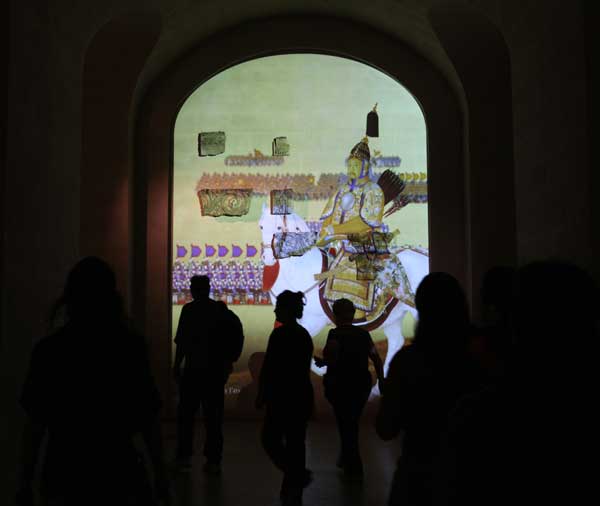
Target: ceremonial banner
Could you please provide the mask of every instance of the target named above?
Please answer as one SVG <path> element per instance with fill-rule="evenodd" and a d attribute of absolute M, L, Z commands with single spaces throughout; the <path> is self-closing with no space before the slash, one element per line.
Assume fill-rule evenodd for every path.
<path fill-rule="evenodd" d="M 289 189 L 285 189 L 281 190 L 272 190 L 270 193 L 270 206 L 272 215 L 285 215 L 289 214 L 293 212 L 291 202 L 293 195 L 293 190 Z"/>
<path fill-rule="evenodd" d="M 198 193 L 202 215 L 215 217 L 222 216 L 242 216 L 248 214 L 250 207 L 252 190 L 248 189 L 237 189 L 221 190 L 201 189 Z"/>
<path fill-rule="evenodd" d="M 198 152 L 199 156 L 212 156 L 224 153 L 225 149 L 225 138 L 226 140 L 225 132 L 220 131 L 218 132 L 201 132 L 198 136 Z"/>
<path fill-rule="evenodd" d="M 273 150 L 273 156 L 276 157 L 285 156 L 289 156 L 290 148 L 288 141 L 286 137 L 278 137 L 273 140 L 272 146 Z"/>

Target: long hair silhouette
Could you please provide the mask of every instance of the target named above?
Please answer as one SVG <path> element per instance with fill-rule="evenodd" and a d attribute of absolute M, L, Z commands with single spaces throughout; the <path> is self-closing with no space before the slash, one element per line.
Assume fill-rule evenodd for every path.
<path fill-rule="evenodd" d="M 415 301 L 419 317 L 415 338 L 415 345 L 427 353 L 434 355 L 455 354 L 464 352 L 468 342 L 470 320 L 467 301 L 464 292 L 456 279 L 448 273 L 442 272 L 434 272 L 429 274 L 423 279 L 416 292 Z"/>
<path fill-rule="evenodd" d="M 126 323 L 126 319 L 121 295 L 117 291 L 115 274 L 109 264 L 97 257 L 90 256 L 82 259 L 69 272 L 62 294 L 55 303 L 52 308 L 49 321 L 51 327 L 56 325 L 60 314 L 64 311 L 64 315 L 67 322 L 79 322 L 107 324 Z"/>

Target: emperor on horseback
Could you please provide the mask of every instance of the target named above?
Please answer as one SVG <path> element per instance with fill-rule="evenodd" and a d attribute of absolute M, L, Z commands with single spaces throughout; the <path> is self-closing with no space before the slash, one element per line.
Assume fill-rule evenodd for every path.
<path fill-rule="evenodd" d="M 314 338 L 333 318 L 331 305 L 341 297 L 351 300 L 357 309 L 354 322 L 369 331 L 379 327 L 384 331 L 388 344 L 384 368 L 385 372 L 393 355 L 403 346 L 402 319 L 407 312 L 416 317 L 413 292 L 429 270 L 428 251 L 415 247 L 397 247 L 392 243 L 397 231 L 390 232 L 383 219 L 403 207 L 408 203 L 403 193 L 404 182 L 390 170 L 386 170 L 377 179 L 371 171 L 371 158 L 367 137 L 351 148 L 346 176 L 340 179 L 338 187 L 330 197 L 321 215 L 321 226 L 315 243 L 315 236 L 302 217 L 293 212 L 275 213 L 264 204 L 259 223 L 262 235 L 263 290 L 270 292 L 274 304 L 277 295 L 284 290 L 301 291 L 305 294 L 304 314 L 300 322 Z M 313 363 L 312 369 L 320 375 L 324 370 Z"/>
<path fill-rule="evenodd" d="M 396 233 L 389 233 L 383 221 L 386 196 L 383 189 L 376 181 L 371 171 L 370 154 L 367 136 L 352 148 L 347 164 L 348 168 L 347 177 L 340 181 L 339 189 L 329 198 L 321 217 L 322 226 L 316 245 L 328 254 L 330 261 L 327 271 L 315 275 L 315 279 L 324 281 L 322 297 L 329 306 L 339 298 L 346 298 L 352 301 L 357 309 L 355 323 L 373 323 L 383 312 L 389 304 L 400 298 L 409 305 L 413 305 L 413 295 L 409 281 L 402 265 L 395 255 L 389 253 L 388 244 Z"/>

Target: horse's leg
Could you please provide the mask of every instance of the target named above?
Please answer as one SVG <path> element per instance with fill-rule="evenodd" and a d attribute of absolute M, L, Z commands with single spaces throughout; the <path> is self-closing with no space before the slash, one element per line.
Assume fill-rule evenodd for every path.
<path fill-rule="evenodd" d="M 298 321 L 309 333 L 313 337 L 317 335 L 323 329 L 327 322 L 327 319 L 324 313 L 312 312 L 307 312 L 305 309 L 304 313 L 303 318 Z"/>
<path fill-rule="evenodd" d="M 399 318 L 395 319 L 383 327 L 384 332 L 387 338 L 388 344 L 388 348 L 385 361 L 384 362 L 384 375 L 387 376 L 389 365 L 394 356 L 402 347 L 404 345 L 405 339 L 402 333 L 402 322 L 407 313 L 411 313 L 415 320 L 417 319 L 418 315 L 416 309 L 401 303 Z"/>
<path fill-rule="evenodd" d="M 404 344 L 404 337 L 402 333 L 402 321 L 407 310 L 402 310 L 399 318 L 384 327 L 383 329 L 387 339 L 387 344 L 388 344 L 386 357 L 384 363 L 384 376 L 387 376 L 389 364 L 396 353 L 401 349 Z"/>
<path fill-rule="evenodd" d="M 402 322 L 407 310 L 403 305 L 395 309 L 382 327 L 387 339 L 387 352 L 384 364 L 384 376 L 387 376 L 390 362 L 396 353 L 401 349 L 404 344 L 405 339 L 402 333 Z M 377 383 L 372 389 L 371 396 L 378 396 L 380 393 Z"/>

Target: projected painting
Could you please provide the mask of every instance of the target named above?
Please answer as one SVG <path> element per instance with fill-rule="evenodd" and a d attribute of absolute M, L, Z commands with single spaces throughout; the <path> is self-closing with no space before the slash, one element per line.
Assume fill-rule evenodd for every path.
<path fill-rule="evenodd" d="M 426 125 L 418 104 L 400 84 L 369 66 L 346 59 L 322 55 L 300 54 L 260 58 L 229 68 L 203 84 L 187 99 L 177 118 L 174 135 L 172 282 L 172 318 L 174 333 L 182 306 L 190 300 L 189 277 L 199 274 L 211 277 L 211 297 L 225 302 L 242 320 L 246 337 L 245 347 L 226 388 L 228 409 L 252 410 L 254 378 L 275 320 L 273 309 L 276 295 L 286 289 L 305 292 L 307 302 L 301 323 L 313 336 L 316 355 L 320 352 L 332 323 L 331 304 L 342 296 L 353 301 L 357 309 L 355 323 L 369 330 L 386 362 L 414 334 L 414 291 L 428 270 Z M 366 136 L 366 118 L 377 102 L 378 136 Z M 313 366 L 318 394 L 322 371 Z"/>

